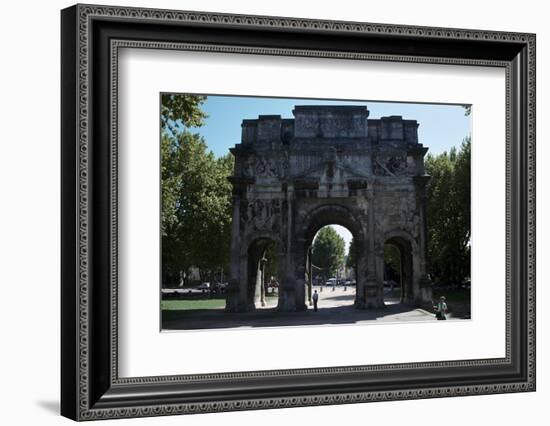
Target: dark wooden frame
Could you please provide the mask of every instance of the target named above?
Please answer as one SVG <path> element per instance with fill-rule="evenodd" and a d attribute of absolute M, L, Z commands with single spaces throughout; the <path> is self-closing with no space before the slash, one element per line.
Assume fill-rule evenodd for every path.
<path fill-rule="evenodd" d="M 252 16 L 81 5 L 76 5 L 61 12 L 62 86 L 62 176 L 61 391 L 61 414 L 76 420 L 267 408 L 526 391 L 535 391 L 535 35 L 528 34 Z M 506 180 L 506 240 L 507 347 L 505 358 L 353 367 L 341 366 L 295 370 L 281 370 L 182 376 L 119 378 L 117 373 L 116 202 L 116 46 L 229 51 L 234 52 L 377 60 L 495 66 L 506 68 L 507 150 Z"/>

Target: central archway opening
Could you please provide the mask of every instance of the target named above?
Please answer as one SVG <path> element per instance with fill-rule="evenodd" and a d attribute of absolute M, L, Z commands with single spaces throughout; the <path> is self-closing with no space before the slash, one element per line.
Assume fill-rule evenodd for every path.
<path fill-rule="evenodd" d="M 308 305 L 316 310 L 336 309 L 342 307 L 355 305 L 356 295 L 356 284 L 357 258 L 353 236 L 348 228 L 339 224 L 333 223 L 319 228 L 308 243 L 308 252 L 306 258 L 306 276 L 307 290 L 306 297 Z"/>

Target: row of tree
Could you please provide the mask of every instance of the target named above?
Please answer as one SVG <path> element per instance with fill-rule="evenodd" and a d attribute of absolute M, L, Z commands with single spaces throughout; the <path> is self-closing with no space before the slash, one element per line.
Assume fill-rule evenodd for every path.
<path fill-rule="evenodd" d="M 161 124 L 162 128 L 161 143 L 161 196 L 162 200 L 161 217 L 163 283 L 175 285 L 182 279 L 186 281 L 187 275 L 183 272 L 195 268 L 200 275 L 201 280 L 211 280 L 227 268 L 229 253 L 231 214 L 231 186 L 227 178 L 233 172 L 233 158 L 231 154 L 218 158 L 209 150 L 205 141 L 199 134 L 190 132 L 189 128 L 201 126 L 206 116 L 200 108 L 206 97 L 183 95 L 163 95 L 161 105 Z"/>
<path fill-rule="evenodd" d="M 471 140 L 468 136 L 462 143 L 459 149 L 453 148 L 448 152 L 444 152 L 438 155 L 427 155 L 425 163 L 426 171 L 431 177 L 427 187 L 428 258 L 430 265 L 429 270 L 434 281 L 457 285 L 470 276 L 471 232 L 471 176 L 470 172 Z"/>

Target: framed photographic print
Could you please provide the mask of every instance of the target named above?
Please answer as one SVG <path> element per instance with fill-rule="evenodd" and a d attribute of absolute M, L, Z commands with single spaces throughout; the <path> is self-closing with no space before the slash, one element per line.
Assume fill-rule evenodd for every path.
<path fill-rule="evenodd" d="M 62 42 L 62 415 L 77 420 L 134 417 L 528 391 L 535 391 L 535 38 L 533 34 L 84 5 L 77 5 L 61 11 Z"/>

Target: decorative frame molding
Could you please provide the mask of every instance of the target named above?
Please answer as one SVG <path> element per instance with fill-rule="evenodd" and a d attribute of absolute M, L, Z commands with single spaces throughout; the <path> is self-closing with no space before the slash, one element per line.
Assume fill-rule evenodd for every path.
<path fill-rule="evenodd" d="M 62 11 L 62 372 L 62 414 L 76 420 L 146 416 L 438 397 L 526 391 L 535 391 L 535 36 L 531 34 L 255 16 L 84 5 L 77 5 Z M 344 59 L 488 66 L 506 69 L 506 358 L 494 359 L 263 371 L 196 375 L 125 378 L 118 378 L 117 275 L 117 90 L 118 50 L 122 47 L 313 57 Z M 327 48 L 300 37 L 313 33 L 331 42 Z M 225 383 L 236 379 L 244 384 L 237 393 L 222 389 Z M 231 36 L 227 41 L 208 34 L 212 27 Z M 252 43 L 251 33 L 264 37 L 262 46 Z M 410 387 L 420 374 L 428 384 Z M 416 55 L 404 54 L 413 46 Z M 173 28 L 181 30 L 176 37 Z"/>

